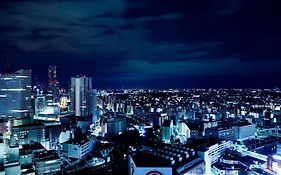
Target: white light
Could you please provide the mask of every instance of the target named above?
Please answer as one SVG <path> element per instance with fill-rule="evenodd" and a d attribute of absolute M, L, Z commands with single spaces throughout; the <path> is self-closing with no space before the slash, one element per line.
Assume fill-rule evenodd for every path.
<path fill-rule="evenodd" d="M 28 76 L 16 76 L 16 78 L 28 78 Z"/>
<path fill-rule="evenodd" d="M 51 161 L 47 161 L 46 164 L 51 164 L 57 162 L 57 160 L 49 160 Z"/>
<path fill-rule="evenodd" d="M 26 89 L 1 89 L 1 91 L 24 91 Z"/>
<path fill-rule="evenodd" d="M 6 124 L 6 125 L 9 129 L 10 125 L 10 121 L 9 120 Z"/>
<path fill-rule="evenodd" d="M 281 160 L 281 156 L 275 155 L 273 155 L 273 158 L 279 160 Z"/>
<path fill-rule="evenodd" d="M 12 110 L 12 112 L 19 112 L 20 113 L 25 112 L 29 112 L 29 110 Z"/>

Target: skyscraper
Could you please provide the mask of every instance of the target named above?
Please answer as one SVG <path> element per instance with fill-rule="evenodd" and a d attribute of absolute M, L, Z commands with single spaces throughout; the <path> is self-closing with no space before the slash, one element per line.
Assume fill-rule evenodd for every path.
<path fill-rule="evenodd" d="M 49 90 L 51 93 L 53 97 L 53 101 L 56 102 L 58 102 L 60 97 L 59 96 L 59 84 L 57 78 L 57 67 L 55 66 L 49 66 L 48 73 L 49 89 Z"/>
<path fill-rule="evenodd" d="M 92 122 L 95 123 L 97 119 L 97 91 L 98 90 L 94 89 L 92 91 L 92 100 L 93 98 L 92 105 L 92 109 L 93 107 L 92 111 L 93 115 Z"/>
<path fill-rule="evenodd" d="M 92 115 L 93 112 L 92 111 L 93 107 L 92 102 L 93 104 L 92 91 L 92 78 L 82 76 L 80 77 L 72 77 L 71 80 L 71 94 L 70 92 L 71 100 L 71 109 L 76 116 L 85 116 Z"/>
<path fill-rule="evenodd" d="M 11 74 L 6 74 L 0 75 L 0 113 L 1 117 L 11 117 L 15 118 L 18 117 L 23 117 L 28 116 L 28 115 L 31 111 L 31 70 L 23 70 L 23 69 Z"/>

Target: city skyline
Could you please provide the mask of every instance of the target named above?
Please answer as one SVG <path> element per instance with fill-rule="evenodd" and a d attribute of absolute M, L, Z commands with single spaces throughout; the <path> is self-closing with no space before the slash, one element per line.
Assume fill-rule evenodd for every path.
<path fill-rule="evenodd" d="M 280 87 L 279 75 L 281 74 L 280 47 L 281 38 L 280 31 L 281 26 L 278 22 L 281 16 L 279 11 L 280 3 L 275 1 L 215 1 L 207 0 L 203 3 L 196 1 L 161 1 L 157 0 L 137 2 L 128 0 L 106 1 L 31 1 L 1 1 L 0 43 L 1 63 L 4 67 L 4 60 L 9 60 L 13 71 L 24 68 L 33 70 L 33 76 L 38 75 L 39 82 L 44 82 L 48 78 L 48 65 L 56 65 L 58 69 L 57 74 L 61 85 L 65 87 L 73 76 L 83 74 L 93 78 L 94 87 L 103 89 L 112 88 L 217 88 L 271 88 Z"/>

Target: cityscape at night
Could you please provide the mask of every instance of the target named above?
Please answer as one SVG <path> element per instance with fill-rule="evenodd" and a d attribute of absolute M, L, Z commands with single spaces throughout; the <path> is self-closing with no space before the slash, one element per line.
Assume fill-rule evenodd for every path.
<path fill-rule="evenodd" d="M 191 175 L 281 175 L 281 7 L 281 2 L 275 0 L 80 0 L 0 0 L 0 175 Z"/>

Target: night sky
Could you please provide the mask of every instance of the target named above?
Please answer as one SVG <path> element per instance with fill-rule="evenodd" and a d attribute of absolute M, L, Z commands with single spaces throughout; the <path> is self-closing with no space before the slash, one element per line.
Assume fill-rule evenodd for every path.
<path fill-rule="evenodd" d="M 281 6 L 279 0 L 152 0 L 94 0 L 90 1 L 66 0 L 32 0 L 28 1 L 0 0 L 0 55 L 1 65 L 8 58 L 14 71 L 21 68 L 31 68 L 34 75 L 38 74 L 38 81 L 47 82 L 47 69 L 50 64 L 58 65 L 58 77 L 62 85 L 66 85 L 72 75 L 82 74 L 93 77 L 94 87 L 99 88 L 214 88 L 270 88 L 281 87 Z"/>

